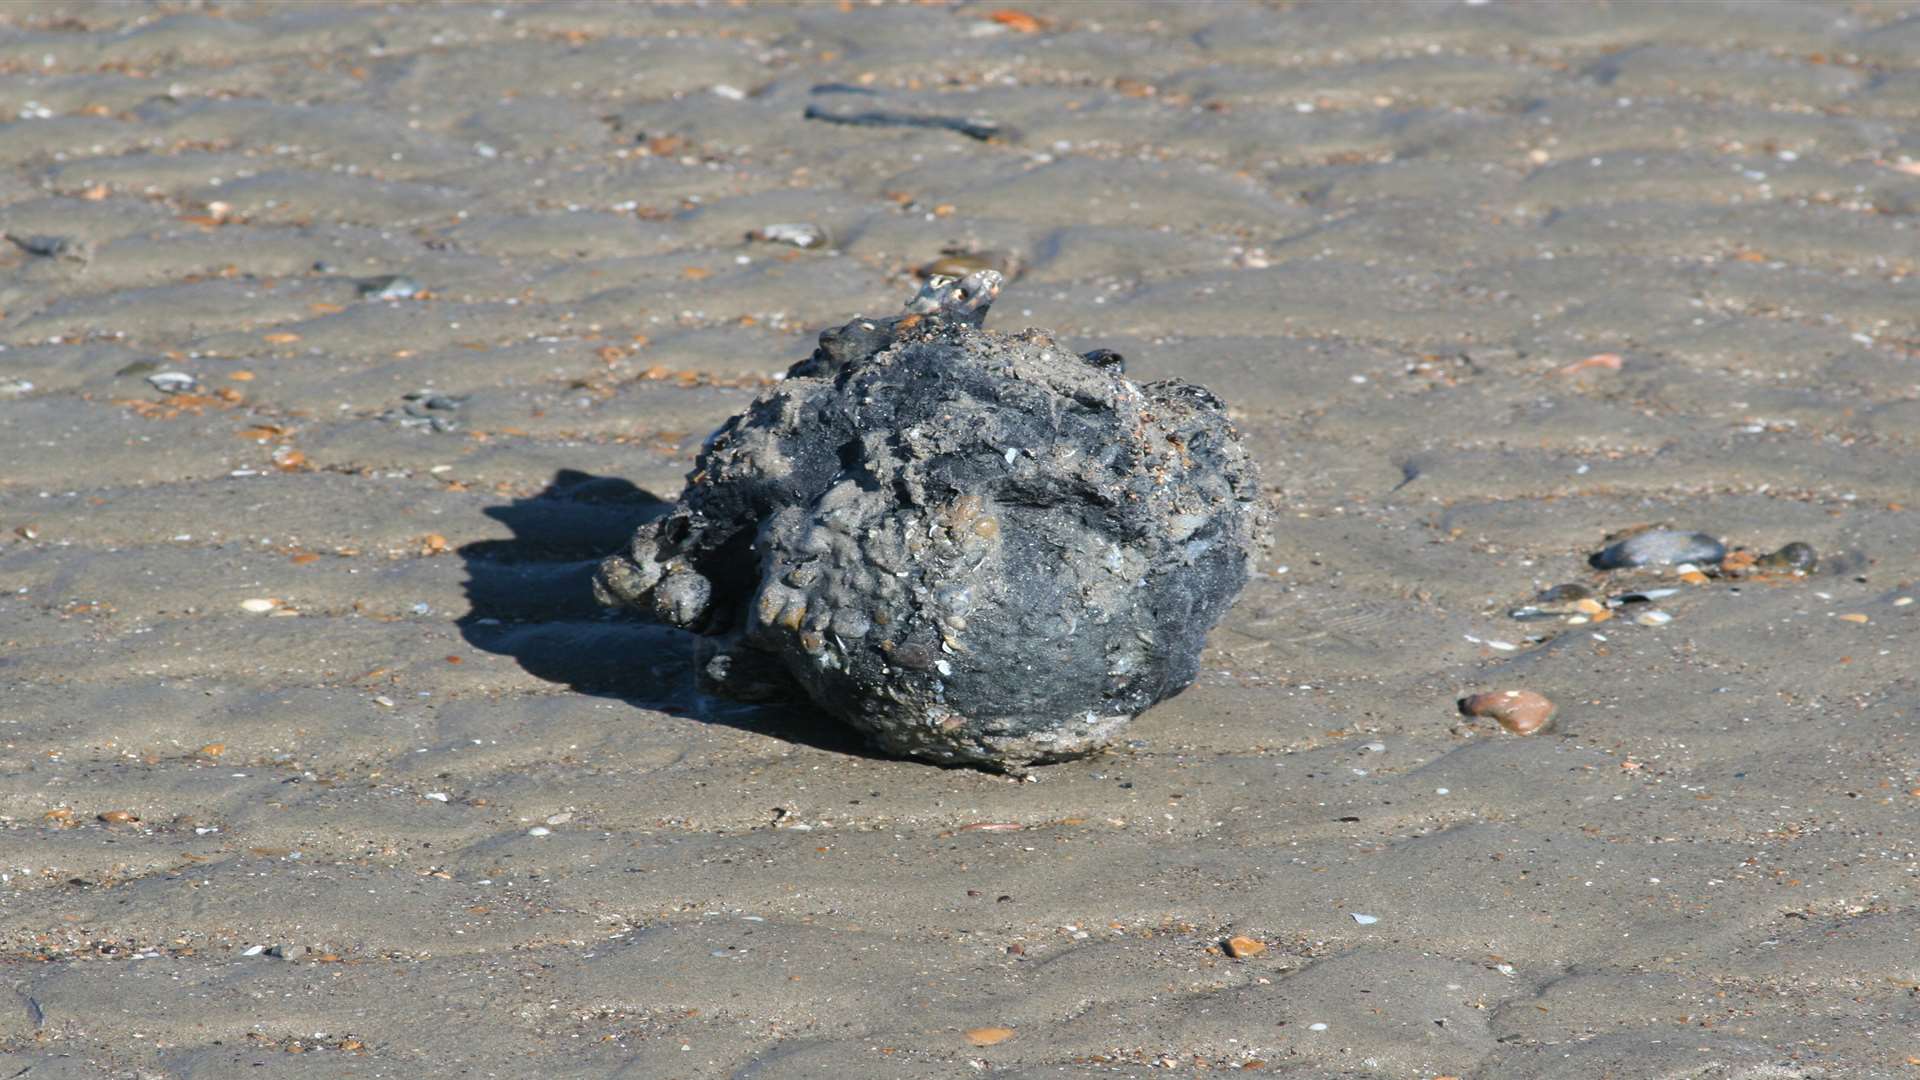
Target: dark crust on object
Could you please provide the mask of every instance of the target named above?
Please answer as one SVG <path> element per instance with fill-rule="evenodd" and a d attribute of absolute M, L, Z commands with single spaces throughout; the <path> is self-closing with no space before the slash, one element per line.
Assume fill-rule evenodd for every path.
<path fill-rule="evenodd" d="M 607 560 L 596 583 L 602 598 L 710 636 L 714 654 L 703 667 L 712 690 L 753 701 L 801 695 L 865 732 L 887 751 L 943 762 L 1007 767 L 1082 755 L 1108 743 L 1130 717 L 1186 687 L 1196 676 L 1203 639 L 1243 586 L 1262 515 L 1256 473 L 1214 396 L 1184 382 L 1134 383 L 1062 349 L 1041 331 L 999 335 L 975 325 L 985 306 L 963 304 L 998 289 L 998 275 L 987 270 L 932 313 L 853 322 L 821 334 L 820 348 L 776 389 L 714 433 L 673 512 L 639 531 L 628 554 Z"/>

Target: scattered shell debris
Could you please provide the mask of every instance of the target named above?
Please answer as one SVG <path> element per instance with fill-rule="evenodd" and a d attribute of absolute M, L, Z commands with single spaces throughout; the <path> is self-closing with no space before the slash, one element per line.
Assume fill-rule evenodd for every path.
<path fill-rule="evenodd" d="M 1729 549 L 1720 541 L 1703 532 L 1641 527 L 1612 535 L 1607 546 L 1587 560 L 1593 568 L 1606 571 L 1632 570 L 1666 575 L 1686 586 L 1705 586 L 1717 580 L 1736 581 L 1743 578 L 1806 577 L 1819 565 L 1816 550 L 1805 541 L 1793 541 L 1764 556 L 1743 548 Z M 1508 617 L 1522 621 L 1558 620 L 1571 627 L 1609 621 L 1625 606 L 1652 603 L 1683 591 L 1676 587 L 1640 588 L 1606 595 L 1583 583 L 1568 582 L 1540 590 L 1530 601 L 1507 610 Z M 1662 626 L 1674 617 L 1668 612 L 1648 612 L 1632 620 L 1643 626 Z"/>

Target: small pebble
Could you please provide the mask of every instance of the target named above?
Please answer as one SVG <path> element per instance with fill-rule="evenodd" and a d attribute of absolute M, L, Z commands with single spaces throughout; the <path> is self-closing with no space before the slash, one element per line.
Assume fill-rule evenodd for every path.
<path fill-rule="evenodd" d="M 991 269 L 1000 272 L 1009 279 L 1014 278 L 1019 267 L 1017 258 L 1000 251 L 969 251 L 959 248 L 947 248 L 934 260 L 919 267 L 916 273 L 923 279 L 936 276 L 962 278 L 981 270 Z"/>
<path fill-rule="evenodd" d="M 966 1040 L 971 1046 L 982 1047 L 992 1046 L 1006 1041 L 1015 1035 L 1014 1029 L 1002 1026 L 986 1026 L 969 1029 L 963 1033 Z"/>
<path fill-rule="evenodd" d="M 1353 920 L 1360 925 L 1370 925 L 1378 922 L 1379 918 L 1375 916 L 1355 912 L 1350 914 Z"/>
<path fill-rule="evenodd" d="M 1763 570 L 1774 571 L 1785 571 L 1797 574 L 1809 574 L 1817 567 L 1818 559 L 1815 549 L 1807 543 L 1797 541 L 1786 544 L 1776 551 L 1761 557 L 1756 561 L 1756 565 Z"/>
<path fill-rule="evenodd" d="M 101 813 L 96 817 L 102 822 L 110 825 L 137 824 L 140 819 L 130 811 L 122 810 L 112 810 Z"/>
<path fill-rule="evenodd" d="M 467 397 L 442 394 L 429 389 L 421 389 L 401 395 L 403 400 L 423 410 L 440 411 L 456 411 Z"/>
<path fill-rule="evenodd" d="M 413 279 L 404 275 L 384 275 L 359 281 L 356 285 L 357 294 L 364 299 L 379 301 L 384 300 L 409 299 L 417 295 L 421 290 L 419 284 Z"/>
<path fill-rule="evenodd" d="M 1558 372 L 1563 375 L 1570 375 L 1583 370 L 1594 369 L 1602 369 L 1610 371 L 1620 371 L 1625 361 L 1619 354 L 1603 353 L 1589 356 L 1561 367 Z"/>
<path fill-rule="evenodd" d="M 536 826 L 528 830 L 528 835 L 537 837 L 550 835 L 552 830 L 543 826 Z"/>
<path fill-rule="evenodd" d="M 1718 563 L 1726 554 L 1726 547 L 1713 537 L 1703 533 L 1664 529 L 1657 529 L 1636 534 L 1613 543 L 1588 559 L 1596 569 L 1609 570 L 1654 565 L 1670 565 L 1678 563 Z"/>
<path fill-rule="evenodd" d="M 448 395 L 424 388 L 402 395 L 403 406 L 380 413 L 380 419 L 396 423 L 403 427 L 422 428 L 441 433 L 456 430 L 459 425 L 450 414 L 457 411 L 466 400 L 466 396 Z"/>
<path fill-rule="evenodd" d="M 826 245 L 828 241 L 826 230 L 820 226 L 809 223 L 782 223 L 768 225 L 748 233 L 748 239 L 762 242 L 787 244 L 798 248 L 809 249 Z"/>
<path fill-rule="evenodd" d="M 1838 618 L 1842 621 L 1864 624 L 1870 621 L 1866 614 L 1858 613 L 1839 614 Z"/>
<path fill-rule="evenodd" d="M 1593 593 L 1587 586 L 1577 583 L 1564 583 L 1542 591 L 1535 597 L 1535 603 L 1543 607 L 1550 604 L 1571 604 L 1592 598 Z"/>
<path fill-rule="evenodd" d="M 243 610 L 256 614 L 270 612 L 279 606 L 277 601 L 267 598 L 251 598 L 242 601 L 240 605 Z"/>
<path fill-rule="evenodd" d="M 1662 626 L 1672 621 L 1672 616 L 1664 611 L 1652 610 L 1643 613 L 1635 618 L 1635 622 L 1640 625 L 1652 627 Z"/>
<path fill-rule="evenodd" d="M 1553 717 L 1556 707 L 1548 698 L 1535 692 L 1524 690 L 1507 690 L 1479 693 L 1463 699 L 1459 702 L 1460 712 L 1470 716 L 1493 719 L 1509 732 L 1518 735 L 1528 735 L 1543 729 Z"/>
<path fill-rule="evenodd" d="M 1260 955 L 1266 951 L 1267 946 L 1259 940 L 1244 936 L 1232 936 L 1225 943 L 1225 950 L 1230 957 L 1237 958 L 1243 958 Z"/>
<path fill-rule="evenodd" d="M 1323 1022 L 1317 1022 L 1309 1025 L 1309 1031 L 1324 1031 L 1328 1029 L 1328 1025 Z"/>
<path fill-rule="evenodd" d="M 165 394 L 182 394 L 191 392 L 198 387 L 197 379 L 190 374 L 176 371 L 165 371 L 147 376 L 146 381 L 156 389 Z"/>

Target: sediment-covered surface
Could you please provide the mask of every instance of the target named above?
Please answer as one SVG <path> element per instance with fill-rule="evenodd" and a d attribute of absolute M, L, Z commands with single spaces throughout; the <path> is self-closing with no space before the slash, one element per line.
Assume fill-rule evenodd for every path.
<path fill-rule="evenodd" d="M 20 5 L 0 17 L 0 895 L 0 1069 L 35 1076 L 636 1076 L 1144 1076 L 1234 1066 L 1304 1077 L 1888 1077 L 1908 1074 L 1919 1022 L 1920 710 L 1920 320 L 1913 290 L 1920 204 L 1920 13 L 1911 5 L 1244 4 L 812 7 Z M 607 618 L 591 599 L 591 570 L 676 493 L 704 438 L 851 312 L 891 314 L 931 263 L 1012 270 L 993 323 L 1126 354 L 1129 378 L 1196 381 L 1222 396 L 1262 471 L 1276 539 L 1185 694 L 1137 718 L 1117 753 L 1011 778 L 877 758 L 818 717 L 697 697 L 686 636 Z M 1609 535 L 1654 523 L 1760 554 L 1805 541 L 1818 564 L 1688 580 L 1680 567 L 1591 568 Z M 1551 699 L 1552 724 L 1521 737 L 1455 701 L 1513 688 Z"/>
<path fill-rule="evenodd" d="M 911 304 L 929 309 L 831 327 L 781 383 L 710 436 L 676 504 L 603 563 L 594 585 L 603 602 L 703 636 L 698 688 L 741 702 L 810 705 L 860 731 L 880 750 L 925 761 L 1010 770 L 1086 756 L 1110 746 L 1134 715 L 1188 687 L 1199 672 L 1206 637 L 1247 582 L 1267 514 L 1257 475 L 1217 396 L 1179 379 L 1140 385 L 1122 376 L 1110 350 L 1069 353 L 1042 330 L 1002 335 L 980 325 L 1003 282 L 999 271 L 984 268 L 961 279 L 935 275 Z"/>

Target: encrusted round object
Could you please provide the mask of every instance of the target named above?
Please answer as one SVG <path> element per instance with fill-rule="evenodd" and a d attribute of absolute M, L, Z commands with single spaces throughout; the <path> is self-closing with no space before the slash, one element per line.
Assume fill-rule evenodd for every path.
<path fill-rule="evenodd" d="M 1255 469 L 1214 395 L 1177 380 L 1139 385 L 1123 377 L 1117 353 L 1072 354 L 1037 329 L 1002 335 L 980 327 L 1002 279 L 989 269 L 958 280 L 936 278 L 894 319 L 858 319 L 821 335 L 819 348 L 772 391 L 713 434 L 673 511 L 638 531 L 628 553 L 606 560 L 596 581 L 601 598 L 705 635 L 709 647 L 701 669 L 707 689 L 742 700 L 804 698 L 861 730 L 886 751 L 934 761 L 1009 767 L 1079 756 L 1105 746 L 1135 714 L 1185 688 L 1196 675 L 1204 637 L 1242 589 L 1264 517 Z"/>

